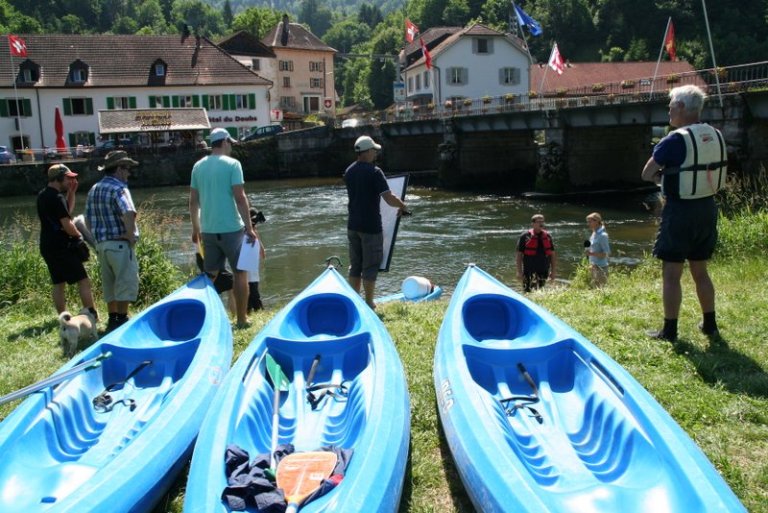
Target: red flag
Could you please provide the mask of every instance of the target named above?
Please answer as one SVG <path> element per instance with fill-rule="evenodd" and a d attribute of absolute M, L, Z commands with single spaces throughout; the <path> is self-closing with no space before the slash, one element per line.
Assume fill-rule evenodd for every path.
<path fill-rule="evenodd" d="M 664 42 L 664 46 L 670 57 L 670 60 L 675 61 L 676 57 L 675 43 L 674 38 L 675 38 L 674 25 L 671 19 L 670 19 L 667 31 L 665 37 Z"/>
<path fill-rule="evenodd" d="M 562 75 L 565 68 L 564 61 L 559 51 L 557 44 L 555 43 L 553 47 L 551 55 L 548 62 L 549 67 L 558 73 L 558 75 Z"/>
<path fill-rule="evenodd" d="M 420 43 L 423 54 L 424 55 L 426 68 L 429 70 L 432 68 L 432 61 L 431 56 L 428 50 L 426 45 L 423 40 L 424 39 L 420 37 Z"/>
<path fill-rule="evenodd" d="M 414 40 L 416 35 L 419 31 L 418 27 L 414 24 L 407 18 L 405 21 L 406 30 L 405 34 L 405 38 L 408 43 L 412 43 Z"/>
<path fill-rule="evenodd" d="M 8 39 L 10 50 L 11 56 L 22 57 L 27 57 L 27 51 L 25 41 L 21 38 L 17 36 L 13 35 L 8 35 Z"/>

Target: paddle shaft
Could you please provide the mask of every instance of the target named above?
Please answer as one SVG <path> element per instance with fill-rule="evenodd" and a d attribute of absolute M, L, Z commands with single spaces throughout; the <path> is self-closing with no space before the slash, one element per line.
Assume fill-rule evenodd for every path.
<path fill-rule="evenodd" d="M 111 351 L 100 355 L 92 359 L 83 362 L 65 371 L 47 378 L 4 396 L 0 397 L 0 405 L 26 396 L 37 391 L 56 385 L 64 381 L 77 374 L 97 368 L 101 365 L 101 360 L 105 359 L 111 356 Z"/>
<path fill-rule="evenodd" d="M 278 441 L 279 421 L 279 411 L 280 389 L 279 385 L 275 384 L 273 398 L 273 410 L 272 427 L 270 453 L 270 468 L 274 469 L 276 468 L 275 453 Z"/>

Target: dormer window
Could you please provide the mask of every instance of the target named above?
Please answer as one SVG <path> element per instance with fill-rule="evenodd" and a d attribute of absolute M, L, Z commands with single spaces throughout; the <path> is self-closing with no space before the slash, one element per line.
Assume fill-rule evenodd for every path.
<path fill-rule="evenodd" d="M 88 79 L 88 65 L 78 59 L 70 65 L 70 68 L 68 76 L 68 82 L 71 84 L 84 84 Z"/>
<path fill-rule="evenodd" d="M 38 65 L 31 61 L 25 60 L 19 67 L 19 73 L 17 77 L 17 82 L 24 84 L 31 84 L 35 83 L 39 80 L 40 74 L 40 69 Z"/>
<path fill-rule="evenodd" d="M 154 72 L 157 77 L 161 77 L 165 76 L 166 72 L 166 67 L 164 63 L 156 63 L 154 66 Z"/>

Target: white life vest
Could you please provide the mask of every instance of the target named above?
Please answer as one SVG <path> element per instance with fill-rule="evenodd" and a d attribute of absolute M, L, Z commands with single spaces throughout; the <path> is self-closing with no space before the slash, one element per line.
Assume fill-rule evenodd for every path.
<path fill-rule="evenodd" d="M 686 156 L 684 162 L 679 167 L 669 167 L 664 169 L 662 177 L 662 193 L 668 197 L 684 199 L 697 199 L 712 196 L 724 185 L 727 171 L 727 158 L 725 142 L 721 133 L 710 125 L 702 123 L 697 123 L 674 131 L 682 136 L 686 146 Z"/>

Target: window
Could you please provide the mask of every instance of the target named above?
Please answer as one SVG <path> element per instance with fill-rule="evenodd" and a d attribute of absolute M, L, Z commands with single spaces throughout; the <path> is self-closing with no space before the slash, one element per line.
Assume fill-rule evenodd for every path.
<path fill-rule="evenodd" d="M 316 96 L 306 96 L 303 98 L 304 108 L 304 112 L 310 113 L 311 112 L 316 112 L 320 110 L 320 97 Z"/>
<path fill-rule="evenodd" d="M 427 89 L 430 87 L 430 73 L 429 71 L 425 71 L 423 74 L 424 80 L 423 79 L 424 84 L 424 88 Z"/>
<path fill-rule="evenodd" d="M 291 81 L 290 77 L 283 77 L 283 87 L 290 88 L 291 86 Z"/>
<path fill-rule="evenodd" d="M 310 88 L 321 88 L 323 87 L 321 78 L 310 78 Z"/>
<path fill-rule="evenodd" d="M 17 99 L 9 98 L 0 100 L 0 117 L 28 117 L 32 115 L 31 108 L 31 100 L 27 99 Z"/>
<path fill-rule="evenodd" d="M 473 53 L 478 54 L 493 54 L 493 40 L 486 38 L 473 38 Z"/>
<path fill-rule="evenodd" d="M 191 95 L 186 95 L 188 96 L 179 96 L 179 107 L 193 107 L 193 99 Z"/>
<path fill-rule="evenodd" d="M 408 77 L 408 86 L 407 88 L 409 93 L 414 91 L 414 86 L 413 77 Z"/>
<path fill-rule="evenodd" d="M 63 98 L 64 114 L 67 115 L 93 115 L 93 102 L 91 98 Z"/>
<path fill-rule="evenodd" d="M 280 97 L 280 106 L 284 108 L 293 109 L 295 109 L 296 102 L 294 97 L 288 96 L 290 97 Z"/>
<path fill-rule="evenodd" d="M 76 68 L 71 70 L 70 75 L 70 82 L 75 83 L 84 83 L 87 79 L 87 75 L 85 70 L 80 68 Z"/>
<path fill-rule="evenodd" d="M 446 82 L 451 85 L 466 85 L 468 82 L 468 69 L 459 67 L 450 67 L 446 69 Z"/>
<path fill-rule="evenodd" d="M 293 61 L 287 60 L 280 60 L 279 63 L 279 71 L 293 71 Z"/>
<path fill-rule="evenodd" d="M 223 110 L 223 101 L 221 95 L 208 95 L 208 110 Z"/>
<path fill-rule="evenodd" d="M 251 69 L 255 71 L 259 71 L 260 69 L 260 59 L 255 59 L 254 57 L 251 62 Z"/>
<path fill-rule="evenodd" d="M 510 67 L 500 68 L 500 83 L 503 85 L 518 85 L 520 82 L 520 78 L 521 74 L 519 68 Z"/>
<path fill-rule="evenodd" d="M 415 78 L 415 89 L 418 90 L 416 91 L 421 90 L 421 74 L 417 74 Z"/>
<path fill-rule="evenodd" d="M 235 108 L 238 109 L 247 109 L 248 107 L 248 96 L 243 94 L 239 94 L 235 95 Z"/>
<path fill-rule="evenodd" d="M 323 61 L 310 61 L 309 64 L 309 71 L 312 72 L 321 72 L 324 70 Z"/>
<path fill-rule="evenodd" d="M 31 61 L 25 61 L 20 64 L 19 69 L 20 71 L 16 78 L 17 82 L 28 84 L 38 82 L 40 75 L 40 66 Z"/>
<path fill-rule="evenodd" d="M 30 83 L 28 82 L 33 82 L 32 73 L 33 72 L 29 69 L 26 69 L 22 70 L 22 78 L 23 82 Z"/>
<path fill-rule="evenodd" d="M 129 97 L 115 97 L 111 100 L 113 100 L 114 109 L 130 109 L 130 101 Z M 109 104 L 108 107 L 109 109 Z"/>
<path fill-rule="evenodd" d="M 165 76 L 166 72 L 165 64 L 163 63 L 156 63 L 154 66 L 154 70 L 155 76 L 160 77 L 161 77 Z"/>

